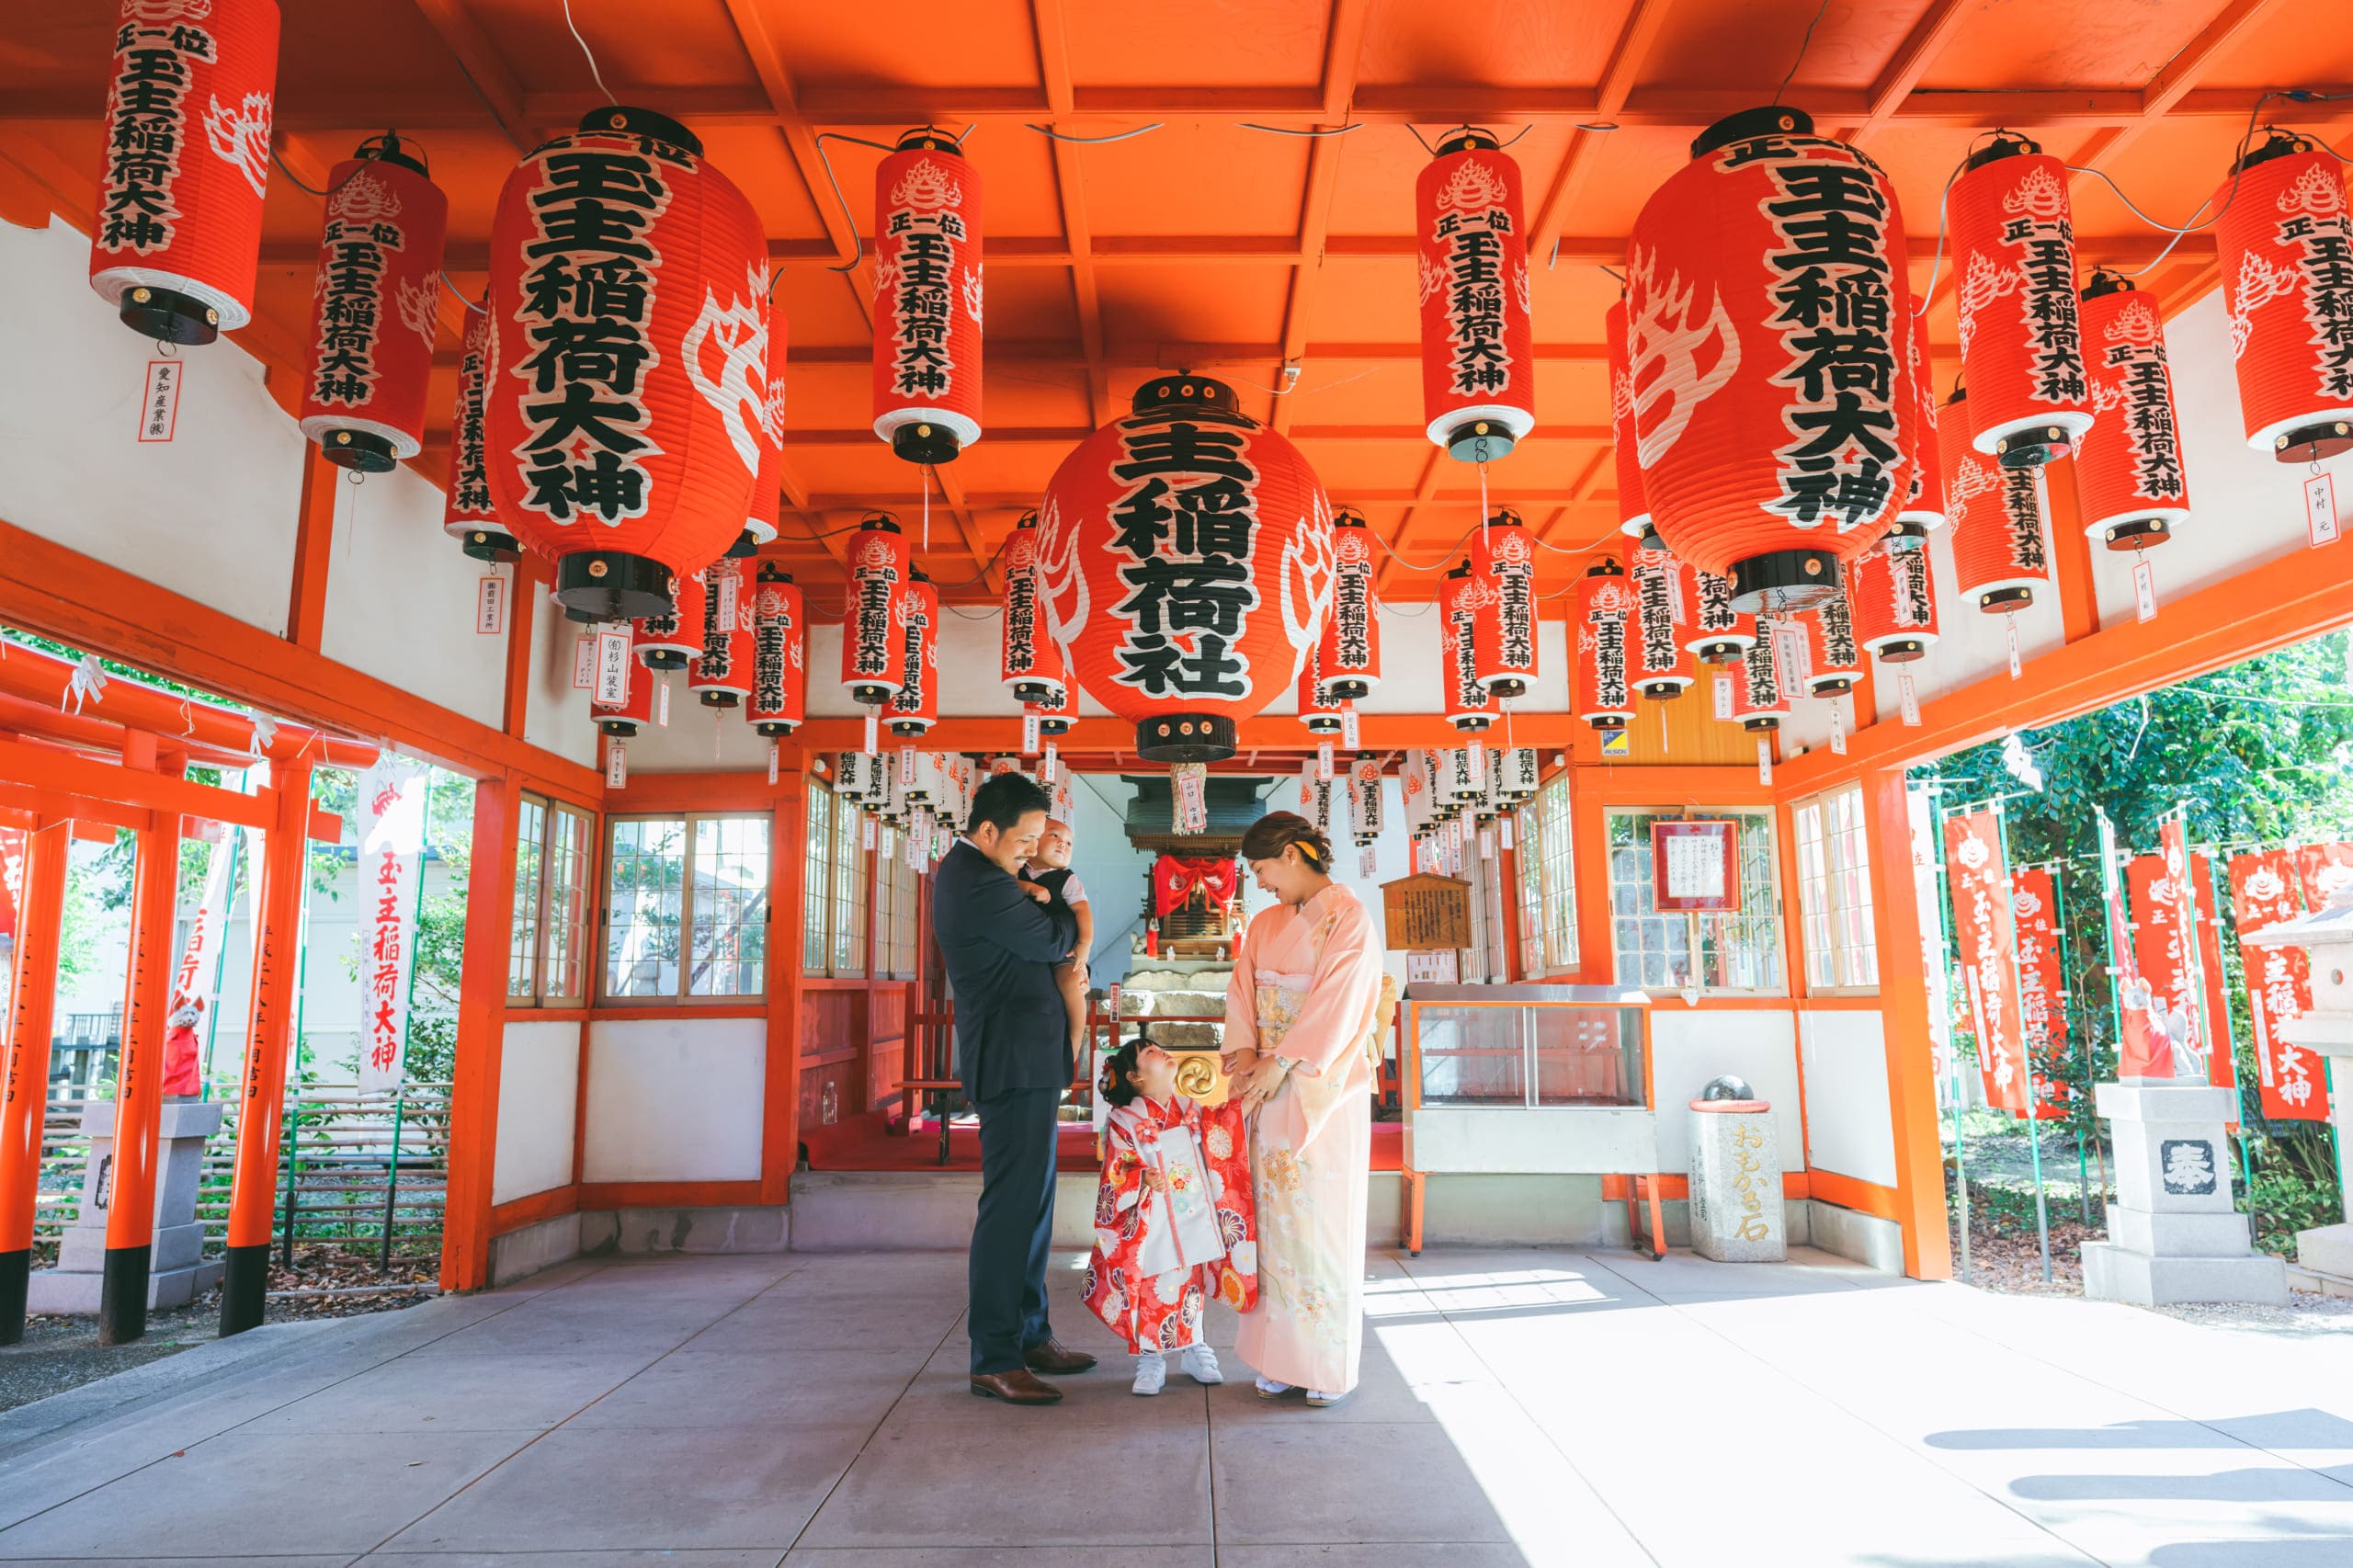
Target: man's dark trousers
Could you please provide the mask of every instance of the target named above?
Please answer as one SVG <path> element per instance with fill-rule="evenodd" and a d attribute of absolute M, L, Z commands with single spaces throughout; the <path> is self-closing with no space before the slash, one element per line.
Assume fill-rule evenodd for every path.
<path fill-rule="evenodd" d="M 1059 1089 L 1012 1090 L 977 1103 L 983 1181 L 972 1243 L 968 1273 L 971 1371 L 975 1374 L 1007 1371 L 1023 1364 L 1023 1351 L 1051 1337 L 1045 1282 L 1050 1251 L 1055 1190 Z"/>

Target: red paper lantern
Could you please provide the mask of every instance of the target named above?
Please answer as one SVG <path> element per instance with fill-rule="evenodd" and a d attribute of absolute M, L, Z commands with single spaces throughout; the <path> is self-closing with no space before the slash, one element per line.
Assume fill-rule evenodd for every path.
<path fill-rule="evenodd" d="M 1296 676 L 1321 633 L 1331 594 L 1333 544 L 1330 504 L 1308 462 L 1285 437 L 1241 413 L 1231 388 L 1206 378 L 1168 376 L 1149 381 L 1135 393 L 1133 415 L 1096 431 L 1058 467 L 1041 509 L 1041 557 L 1051 634 L 1063 646 L 1073 677 L 1115 714 L 1138 725 L 1138 752 L 1151 761 L 1209 761 L 1233 755 L 1237 720 L 1256 713 Z"/>
<path fill-rule="evenodd" d="M 751 653 L 752 681 L 746 714 L 759 734 L 773 738 L 790 734 L 806 719 L 806 625 L 802 592 L 778 563 L 765 561 L 758 568 L 753 605 Z"/>
<path fill-rule="evenodd" d="M 1807 659 L 1803 683 L 1807 694 L 1818 697 L 1835 696 L 1850 691 L 1863 672 L 1862 651 L 1858 640 L 1848 598 L 1843 592 L 1794 617 L 1805 634 Z"/>
<path fill-rule="evenodd" d="M 1576 716 L 1602 733 L 1622 729 L 1634 714 L 1633 691 L 1630 676 L 1630 651 L 1636 617 L 1636 593 L 1621 566 L 1607 557 L 1589 568 L 1576 585 L 1571 630 L 1575 641 L 1574 709 Z"/>
<path fill-rule="evenodd" d="M 311 347 L 300 424 L 304 437 L 319 444 L 329 463 L 365 473 L 383 473 L 421 450 L 426 401 L 438 327 L 448 199 L 429 179 L 426 164 L 393 133 L 368 141 L 330 172 L 312 320 Z"/>
<path fill-rule="evenodd" d="M 1967 444 L 2009 466 L 2035 466 L 2061 458 L 2093 423 L 2086 348 L 2079 327 L 2068 175 L 2063 163 L 2024 138 L 1996 131 L 1994 142 L 1970 154 L 1947 196 L 1963 370 L 1972 396 L 1970 435 L 1948 430 L 1950 445 Z"/>
<path fill-rule="evenodd" d="M 510 562 L 519 559 L 519 546 L 498 517 L 490 494 L 485 459 L 483 395 L 486 379 L 490 335 L 486 308 L 467 311 L 451 428 L 449 469 L 445 493 L 444 532 L 458 541 L 466 556 L 487 562 Z"/>
<path fill-rule="evenodd" d="M 2043 481 L 2039 467 L 2007 468 L 1956 442 L 1948 474 L 1947 496 L 1959 592 L 1986 613 L 2020 610 L 2033 602 L 2035 587 L 2052 582 L 2049 551 L 2044 528 Z M 1971 399 L 1967 391 L 1957 392 L 1946 405 L 1949 419 Z"/>
<path fill-rule="evenodd" d="M 1939 635 L 1929 550 L 1892 551 L 1883 547 L 1860 557 L 1849 569 L 1847 595 L 1857 640 L 1864 649 L 1888 664 L 1907 663 L 1922 658 Z"/>
<path fill-rule="evenodd" d="M 1465 127 L 1449 134 L 1417 179 L 1415 199 L 1425 417 L 1427 436 L 1459 460 L 1483 462 L 1505 456 L 1534 426 L 1534 362 L 1526 233 L 1518 167 L 1488 132 Z"/>
<path fill-rule="evenodd" d="M 2353 247 L 2344 175 L 2334 154 L 2310 140 L 2275 129 L 2240 161 L 2218 195 L 2217 255 L 2231 332 L 2245 428 L 2249 445 L 2282 461 L 2305 462 L 2353 449 L 2353 280 L 2347 260 Z"/>
<path fill-rule="evenodd" d="M 722 559 L 714 562 L 702 573 L 701 647 L 690 668 L 688 687 L 704 705 L 716 708 L 737 708 L 749 695 L 752 684 L 752 597 L 734 561 Z"/>
<path fill-rule="evenodd" d="M 1492 515 L 1472 540 L 1472 576 L 1484 583 L 1493 601 L 1488 612 L 1479 617 L 1474 625 L 1473 662 L 1478 679 L 1497 697 L 1508 699 L 1524 695 L 1538 676 L 1537 603 L 1534 585 L 1534 544 L 1518 511 L 1506 507 Z"/>
<path fill-rule="evenodd" d="M 105 164 L 99 178 L 89 267 L 91 285 L 140 335 L 179 344 L 205 344 L 250 322 L 267 176 L 279 17 L 274 0 L 122 0 L 109 78 Z"/>
<path fill-rule="evenodd" d="M 1034 510 L 1022 513 L 1000 559 L 1005 574 L 1004 606 L 1001 625 L 1001 683 L 1009 687 L 1015 699 L 1025 703 L 1038 701 L 1064 687 L 1065 674 L 1061 647 L 1049 633 L 1041 614 L 1041 581 L 1039 568 L 1037 515 Z"/>
<path fill-rule="evenodd" d="M 1733 588 L 1729 579 L 1691 568 L 1688 562 L 1678 562 L 1692 609 L 1684 644 L 1702 664 L 1722 665 L 1734 661 L 1757 640 L 1757 617 L 1733 608 Z"/>
<path fill-rule="evenodd" d="M 656 676 L 631 660 L 627 670 L 627 699 L 618 707 L 597 702 L 592 691 L 590 706 L 600 733 L 620 739 L 633 738 L 651 720 Z"/>
<path fill-rule="evenodd" d="M 1057 737 L 1069 733 L 1076 720 L 1076 708 L 1071 687 L 1066 685 L 1058 688 L 1043 700 L 1024 705 L 1024 715 L 1036 714 L 1039 719 L 1041 736 Z"/>
<path fill-rule="evenodd" d="M 1308 658 L 1301 672 L 1296 693 L 1297 712 L 1305 727 L 1313 733 L 1320 735 L 1337 735 L 1343 729 L 1342 702 L 1333 694 L 1328 684 L 1321 679 L 1320 662 L 1315 649 L 1311 648 Z"/>
<path fill-rule="evenodd" d="M 2087 536 L 2112 550 L 2140 550 L 2162 543 L 2190 513 L 2162 322 L 2154 302 L 2122 278 L 2102 271 L 2084 291 L 2081 316 L 2097 421 L 2076 444 L 2079 507 Z"/>
<path fill-rule="evenodd" d="M 1317 663 L 1324 682 L 1336 700 L 1356 701 L 1368 697 L 1380 679 L 1380 639 L 1373 537 L 1361 514 L 1350 507 L 1340 507 L 1334 517 L 1334 571 L 1331 606 L 1317 649 Z"/>
<path fill-rule="evenodd" d="M 841 678 L 857 704 L 882 707 L 899 688 L 903 676 L 904 653 L 900 632 L 892 611 L 910 570 L 910 544 L 894 519 L 881 512 L 867 515 L 845 553 L 850 580 L 842 642 Z"/>
<path fill-rule="evenodd" d="M 1775 646 L 1777 622 L 1760 615 L 1756 624 L 1756 638 L 1741 653 L 1738 665 L 1733 672 L 1732 717 L 1753 733 L 1775 731 L 1790 712 L 1788 688 L 1784 686 Z"/>
<path fill-rule="evenodd" d="M 698 569 L 722 554 L 742 531 L 761 456 L 758 428 L 766 396 L 768 272 L 761 223 L 737 187 L 703 158 L 700 142 L 676 122 L 642 109 L 607 106 L 584 116 L 579 131 L 535 148 L 509 176 L 497 204 L 491 241 L 492 374 L 485 406 L 492 495 L 518 539 L 556 561 L 555 599 L 607 619 L 642 617 L 663 608 L 667 576 Z"/>
<path fill-rule="evenodd" d="M 1633 553 L 1631 582 L 1636 603 L 1636 624 L 1628 652 L 1632 679 L 1641 696 L 1656 701 L 1677 698 L 1697 678 L 1692 659 L 1680 636 L 1688 616 L 1688 572 L 1665 551 L 1639 550 Z"/>
<path fill-rule="evenodd" d="M 782 369 L 785 360 L 785 318 L 771 308 L 766 353 L 772 372 L 767 378 L 753 426 L 759 455 L 743 532 L 729 553 L 741 558 L 778 538 L 781 502 L 786 385 Z"/>
<path fill-rule="evenodd" d="M 1842 564 L 1879 541 L 1909 491 L 1902 425 L 1913 415 L 1904 343 L 1910 302 L 1903 223 L 1890 183 L 1871 159 L 1848 144 L 1812 135 L 1812 119 L 1797 110 L 1772 107 L 1722 119 L 1692 143 L 1693 160 L 1651 197 L 1635 222 L 1630 244 L 1628 350 L 1644 492 L 1657 528 L 1678 558 L 1732 581 L 1735 606 L 1744 610 L 1802 608 L 1835 591 Z"/>
<path fill-rule="evenodd" d="M 1908 365 L 1913 395 L 1912 405 L 1915 417 L 1905 428 L 1909 442 L 1911 481 L 1906 500 L 1889 536 L 1900 550 L 1907 547 L 1904 540 L 1918 541 L 1929 530 L 1945 524 L 1944 467 L 1940 453 L 1929 338 L 1925 313 L 1912 315 Z"/>
<path fill-rule="evenodd" d="M 667 581 L 663 607 L 636 621 L 633 631 L 633 653 L 649 670 L 663 671 L 680 670 L 702 654 L 701 616 L 703 573 L 698 572 L 689 576 L 675 575 Z"/>
<path fill-rule="evenodd" d="M 1646 549 L 1662 549 L 1647 502 L 1640 457 L 1635 415 L 1635 386 L 1628 351 L 1627 301 L 1622 294 L 1605 314 L 1607 368 L 1610 394 L 1610 426 L 1620 533 L 1645 542 Z"/>
<path fill-rule="evenodd" d="M 983 192 L 976 170 L 961 156 L 955 140 L 927 129 L 907 132 L 876 169 L 872 380 L 874 430 L 904 461 L 944 463 L 981 438 L 983 353 Z"/>
<path fill-rule="evenodd" d="M 920 736 L 938 722 L 938 630 L 941 612 L 938 589 L 920 568 L 912 568 L 908 582 L 902 585 L 893 602 L 892 621 L 897 631 L 902 661 L 900 684 L 883 710 L 892 733 L 900 736 Z"/>
<path fill-rule="evenodd" d="M 1460 732 L 1472 734 L 1488 729 L 1500 710 L 1497 698 L 1477 679 L 1474 651 L 1476 619 L 1492 609 L 1492 591 L 1464 562 L 1450 571 L 1441 582 L 1439 600 L 1442 709 L 1444 719 Z"/>

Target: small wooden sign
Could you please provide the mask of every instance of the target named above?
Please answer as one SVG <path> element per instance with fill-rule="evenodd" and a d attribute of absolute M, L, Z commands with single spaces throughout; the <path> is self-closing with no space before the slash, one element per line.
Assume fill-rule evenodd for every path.
<path fill-rule="evenodd" d="M 1472 943 L 1469 882 L 1451 877 L 1423 873 L 1382 884 L 1387 949 L 1395 950 L 1462 948 Z"/>

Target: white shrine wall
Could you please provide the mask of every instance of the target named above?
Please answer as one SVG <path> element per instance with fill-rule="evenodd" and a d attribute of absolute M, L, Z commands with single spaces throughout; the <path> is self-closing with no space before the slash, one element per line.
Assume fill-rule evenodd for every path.
<path fill-rule="evenodd" d="M 573 1183 L 583 1025 L 577 1015 L 511 1016 L 504 1027 L 492 1200 L 496 1205 Z"/>
<path fill-rule="evenodd" d="M 1834 1010 L 1802 1010 L 1797 1017 L 1804 1074 L 1805 1165 L 1890 1188 L 1897 1183 L 1882 1015 L 1874 1008 L 1842 1008 Z"/>
<path fill-rule="evenodd" d="M 1806 1169 L 1794 1014 L 1790 1002 L 1764 1004 L 1755 1009 L 1718 1007 L 1687 1008 L 1671 996 L 1654 997 L 1651 1012 L 1652 1081 L 1655 1120 L 1656 1171 L 1681 1172 L 1688 1166 L 1688 1105 L 1717 1074 L 1737 1074 L 1771 1107 L 1785 1173 Z"/>
<path fill-rule="evenodd" d="M 546 583 L 535 583 L 529 586 L 535 597 L 524 739 L 572 761 L 592 767 L 598 763 L 597 731 L 589 708 L 589 694 L 574 687 L 574 659 L 578 638 L 590 629 L 566 619 Z M 477 581 L 486 568 L 462 556 L 471 579 Z M 503 640 L 477 636 L 480 645 L 503 651 Z M 498 569 L 512 582 L 513 567 Z M 473 603 L 470 587 L 466 603 Z"/>
<path fill-rule="evenodd" d="M 761 1174 L 768 1021 L 756 1017 L 594 1021 L 589 1022 L 582 1174 L 588 1183 L 756 1180 Z"/>

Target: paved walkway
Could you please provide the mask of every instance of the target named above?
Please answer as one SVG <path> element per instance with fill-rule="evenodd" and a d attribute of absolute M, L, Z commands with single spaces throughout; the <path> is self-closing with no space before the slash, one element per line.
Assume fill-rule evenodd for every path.
<path fill-rule="evenodd" d="M 1070 1381 L 1061 1408 L 1017 1411 L 965 1392 L 961 1257 L 932 1254 L 687 1258 L 570 1266 L 505 1291 L 196 1349 L 134 1377 L 170 1386 L 107 1412 L 108 1383 L 0 1417 L 0 1560 L 349 1563 L 852 1568 L 1239 1568 L 1667 1564 L 2155 1564 L 2166 1568 L 2336 1568 L 2353 1562 L 2353 1335 L 2289 1336 L 2188 1324 L 2134 1310 L 1893 1282 L 1812 1252 L 1781 1267 L 1606 1253 L 1432 1251 L 1418 1259 L 1374 1256 L 1364 1387 L 1331 1412 L 1256 1401 L 1244 1378 L 1207 1392 L 1178 1377 L 1156 1401 L 1132 1399 L 1117 1366 Z M 1109 1337 L 1076 1306 L 1078 1259 L 1060 1258 L 1055 1288 L 1065 1337 L 1101 1348 Z M 1212 1338 L 1230 1345 L 1234 1320 L 1219 1308 Z"/>

